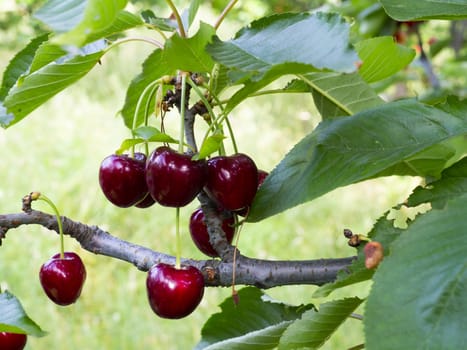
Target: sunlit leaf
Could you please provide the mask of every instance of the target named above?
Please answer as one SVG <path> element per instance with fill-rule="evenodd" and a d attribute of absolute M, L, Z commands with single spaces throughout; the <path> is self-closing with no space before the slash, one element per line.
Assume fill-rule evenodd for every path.
<path fill-rule="evenodd" d="M 98 52 L 93 54 L 84 56 L 78 56 L 61 64 L 52 64 L 44 67 L 25 77 L 21 83 L 13 87 L 10 91 L 4 102 L 8 114 L 13 114 L 15 118 L 8 123 L 2 124 L 3 127 L 8 127 L 18 122 L 43 103 L 53 96 L 81 78 L 89 72 L 99 60 L 104 52 Z"/>
<path fill-rule="evenodd" d="M 2 84 L 0 90 L 0 101 L 3 101 L 7 95 L 9 91 L 16 83 L 19 78 L 24 74 L 28 73 L 32 62 L 37 51 L 41 44 L 48 39 L 48 34 L 43 34 L 31 40 L 26 47 L 16 54 L 12 60 L 9 63 L 3 74 Z"/>
<path fill-rule="evenodd" d="M 201 23 L 199 30 L 193 37 L 187 38 L 183 38 L 178 35 L 173 36 L 165 43 L 164 52 L 165 61 L 169 63 L 175 69 L 193 72 L 210 72 L 214 64 L 214 63 L 210 56 L 206 52 L 206 46 L 210 41 L 215 32 L 213 27 L 205 23 Z"/>
<path fill-rule="evenodd" d="M 402 45 L 396 44 L 393 37 L 387 36 L 368 39 L 357 43 L 355 46 L 362 61 L 362 64 L 359 69 L 359 74 L 366 82 L 370 83 L 384 79 L 394 74 L 408 65 L 412 61 L 415 56 L 415 50 Z"/>
<path fill-rule="evenodd" d="M 225 137 L 223 134 L 216 134 L 210 136 L 206 138 L 202 144 L 198 153 L 198 154 L 193 157 L 194 160 L 204 159 L 213 153 L 219 150 Z"/>

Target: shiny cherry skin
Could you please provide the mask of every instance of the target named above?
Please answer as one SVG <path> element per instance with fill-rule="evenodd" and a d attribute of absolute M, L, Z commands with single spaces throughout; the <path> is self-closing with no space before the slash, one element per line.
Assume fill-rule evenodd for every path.
<path fill-rule="evenodd" d="M 86 277 L 86 269 L 80 257 L 75 252 L 64 252 L 64 259 L 60 258 L 60 254 L 55 254 L 52 258 L 42 265 L 39 275 L 42 287 L 48 297 L 57 304 L 63 306 L 69 305 L 75 302 L 80 296 Z"/>
<path fill-rule="evenodd" d="M 141 201 L 146 197 L 148 190 L 145 179 L 145 170 L 146 156 L 141 153 L 136 153 L 133 158 L 128 155 L 111 155 L 105 158 L 101 163 L 99 170 L 99 183 L 102 190 L 107 199 L 116 206 L 124 208 L 130 207 Z"/>
<path fill-rule="evenodd" d="M 238 153 L 231 156 L 220 156 L 211 158 L 207 163 L 207 181 L 205 189 L 209 196 L 221 207 L 227 210 L 234 211 L 242 209 L 250 205 L 256 193 L 258 185 L 258 170 L 253 160 L 245 154 Z"/>
<path fill-rule="evenodd" d="M 21 334 L 5 332 L 0 332 L 0 349 L 5 350 L 20 350 L 24 349 L 25 346 L 27 341 L 27 335 L 25 334 Z"/>
<path fill-rule="evenodd" d="M 182 318 L 192 313 L 200 303 L 204 294 L 204 280 L 203 276 L 199 270 L 192 266 L 183 266 L 179 269 L 172 265 L 160 263 L 153 266 L 148 273 L 146 282 L 148 301 L 153 311 L 159 316 L 163 318 L 174 319 Z"/>
<path fill-rule="evenodd" d="M 214 249 L 209 240 L 209 236 L 206 225 L 204 221 L 205 216 L 201 208 L 197 208 L 192 214 L 190 218 L 189 227 L 190 234 L 193 241 L 199 250 L 205 254 L 211 257 L 219 257 L 218 253 Z M 233 216 L 230 216 L 222 220 L 222 228 L 225 234 L 227 241 L 231 244 L 235 231 L 234 227 L 235 221 Z"/>
<path fill-rule="evenodd" d="M 148 159 L 146 166 L 146 182 L 151 195 L 160 205 L 171 207 L 182 207 L 190 203 L 199 193 L 205 184 L 206 178 L 206 162 L 203 160 L 193 161 L 190 155 L 182 154 L 175 151 L 168 147 L 162 146 L 153 151 Z"/>

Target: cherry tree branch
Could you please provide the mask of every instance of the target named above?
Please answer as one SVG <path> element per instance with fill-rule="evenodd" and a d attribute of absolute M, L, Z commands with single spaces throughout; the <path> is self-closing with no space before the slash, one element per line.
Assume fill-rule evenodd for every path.
<path fill-rule="evenodd" d="M 299 261 L 276 261 L 250 258 L 238 253 L 236 263 L 235 283 L 241 285 L 254 285 L 262 289 L 285 285 L 307 284 L 320 285 L 335 280 L 336 276 L 339 271 L 347 268 L 355 257 L 335 259 L 323 259 Z M 96 226 L 90 226 L 61 216 L 64 233 L 77 240 L 85 250 L 93 253 L 107 256 L 131 263 L 142 271 L 147 271 L 155 264 L 161 262 L 175 264 L 175 257 L 155 251 L 143 246 L 120 239 L 103 230 Z M 58 224 L 55 216 L 36 210 L 32 210 L 26 206 L 25 212 L 0 215 L 0 243 L 9 230 L 25 225 L 37 224 L 54 231 L 58 232 Z M 182 259 L 182 264 L 188 264 L 196 267 L 204 274 L 206 286 L 221 286 L 226 287 L 231 286 L 233 265 L 231 261 L 214 260 L 202 260 Z"/>

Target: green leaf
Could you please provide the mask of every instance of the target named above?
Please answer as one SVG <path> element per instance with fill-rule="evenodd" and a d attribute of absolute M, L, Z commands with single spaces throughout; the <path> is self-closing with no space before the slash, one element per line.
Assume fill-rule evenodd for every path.
<path fill-rule="evenodd" d="M 126 4 L 128 0 L 89 0 L 85 1 L 73 0 L 51 0 L 35 13 L 35 16 L 51 27 L 60 34 L 53 38 L 52 42 L 58 45 L 70 45 L 80 47 L 96 39 L 96 33 L 105 33 L 108 28 L 114 23 Z"/>
<path fill-rule="evenodd" d="M 164 51 L 165 62 L 170 62 L 170 65 L 175 69 L 193 72 L 209 72 L 212 70 L 214 63 L 210 56 L 205 51 L 207 45 L 215 33 L 214 27 L 202 22 L 198 31 L 193 37 L 187 38 L 183 38 L 176 34 L 166 41 Z"/>
<path fill-rule="evenodd" d="M 0 331 L 27 334 L 39 337 L 46 335 L 46 333 L 27 315 L 18 299 L 8 291 L 0 293 Z"/>
<path fill-rule="evenodd" d="M 315 72 L 306 74 L 300 77 L 313 89 L 312 94 L 316 106 L 324 119 L 339 116 L 351 115 L 364 110 L 383 104 L 383 100 L 379 98 L 372 88 L 366 83 L 362 79 L 357 73 L 347 74 L 332 72 Z"/>
<path fill-rule="evenodd" d="M 177 29 L 177 25 L 175 21 L 170 19 L 162 18 L 156 16 L 152 10 L 146 10 L 141 13 L 141 15 L 145 23 L 149 24 L 154 27 L 162 31 L 166 31 L 171 32 L 175 31 Z"/>
<path fill-rule="evenodd" d="M 135 28 L 142 25 L 143 21 L 137 16 L 129 12 L 125 11 L 119 11 L 116 16 L 114 21 L 108 26 L 101 30 L 92 32 L 86 37 L 86 42 L 92 42 L 102 38 L 106 38 L 124 31 Z"/>
<path fill-rule="evenodd" d="M 136 117 L 135 123 L 135 127 L 140 126 L 144 121 L 144 107 L 149 103 L 150 109 L 154 111 L 154 97 L 150 102 L 148 99 L 150 94 L 142 95 L 147 86 L 165 75 L 168 75 L 175 72 L 165 61 L 163 57 L 162 50 L 157 49 L 147 57 L 142 66 L 142 72 L 137 75 L 131 82 L 127 90 L 126 95 L 125 102 L 121 112 L 126 127 L 132 129 L 138 101 L 141 97 L 141 105 L 143 108 L 140 108 Z"/>
<path fill-rule="evenodd" d="M 467 158 L 464 158 L 451 167 L 443 171 L 441 179 L 431 183 L 427 186 L 424 187 L 420 186 L 415 189 L 413 194 L 408 198 L 408 206 L 416 206 L 423 203 L 430 202 L 433 208 L 440 209 L 444 208 L 449 199 L 467 193 Z"/>
<path fill-rule="evenodd" d="M 439 178 L 442 170 L 463 157 L 467 152 L 467 143 L 463 134 L 434 145 L 392 166 L 377 174 L 376 176 L 396 175 L 427 176 L 434 178 Z"/>
<path fill-rule="evenodd" d="M 51 42 L 47 41 L 40 45 L 36 52 L 33 60 L 30 67 L 29 74 L 34 72 L 52 62 L 60 58 L 60 57 L 64 57 L 67 53 L 64 49 L 57 45 L 51 43 Z"/>
<path fill-rule="evenodd" d="M 258 20 L 240 31 L 235 38 L 227 42 L 223 42 L 216 37 L 212 44 L 206 48 L 216 61 L 234 70 L 250 74 L 253 80 L 261 80 L 265 73 L 275 66 L 287 63 L 296 63 L 306 65 L 311 69 L 329 69 L 344 72 L 351 72 L 355 70 L 355 64 L 358 60 L 358 56 L 350 47 L 348 39 L 349 33 L 349 25 L 337 14 L 325 13 L 286 14 L 275 15 Z"/>
<path fill-rule="evenodd" d="M 325 120 L 309 135 L 300 141 L 268 176 L 256 195 L 248 219 L 250 221 L 258 221 L 320 196 L 336 188 L 371 178 L 391 167 L 434 145 L 467 133 L 467 110 L 463 115 L 452 115 L 430 106 L 425 105 L 413 100 L 403 100 L 390 103 L 358 113 L 350 117 Z"/>
<path fill-rule="evenodd" d="M 395 43 L 394 39 L 388 35 L 384 37 L 380 37 L 368 39 L 358 43 L 355 46 L 360 57 L 363 62 L 359 69 L 359 73 L 366 82 L 370 83 L 384 79 L 394 74 L 408 65 L 412 61 L 415 56 L 415 50 Z"/>
<path fill-rule="evenodd" d="M 192 0 L 191 2 L 190 0 L 190 5 L 187 12 L 187 19 L 185 28 L 190 28 L 195 18 L 200 6 L 201 2 L 201 0 Z"/>
<path fill-rule="evenodd" d="M 250 80 L 246 81 L 244 87 L 239 90 L 233 95 L 229 99 L 224 112 L 228 113 L 244 100 L 253 94 L 266 86 L 278 78 L 284 75 L 291 74 L 300 74 L 308 72 L 310 70 L 309 67 L 303 64 L 290 63 L 286 64 L 279 64 L 274 66 L 267 72 L 264 75 L 261 79 L 253 81 Z"/>
<path fill-rule="evenodd" d="M 15 56 L 9 63 L 3 74 L 3 78 L 2 83 L 0 90 L 0 101 L 3 101 L 7 95 L 9 91 L 16 83 L 19 78 L 23 75 L 28 73 L 36 52 L 43 42 L 48 39 L 48 34 L 43 34 L 31 40 L 28 45 L 15 55 Z"/>
<path fill-rule="evenodd" d="M 292 306 L 287 305 L 271 300 L 258 289 L 253 287 L 248 287 L 238 291 L 239 303 L 236 307 L 231 297 L 228 298 L 220 305 L 222 312 L 212 315 L 202 328 L 201 334 L 202 338 L 200 342 L 196 347 L 196 350 L 204 349 L 209 350 L 217 349 L 222 350 L 227 349 L 232 350 L 249 349 L 253 350 L 272 349 L 276 347 L 283 332 L 293 321 L 299 318 L 307 310 L 312 308 L 312 305 Z"/>
<path fill-rule="evenodd" d="M 440 19 L 463 19 L 467 18 L 467 8 L 465 0 L 422 0 L 412 1 L 390 0 L 380 0 L 387 14 L 394 19 L 400 21 L 417 20 Z"/>
<path fill-rule="evenodd" d="M 435 209 L 417 218 L 409 227 L 406 233 L 400 236 L 391 246 L 391 255 L 381 263 L 374 277 L 374 283 L 367 302 L 364 321 L 366 338 L 366 348 L 370 350 L 376 349 L 380 350 L 400 348 L 417 350 L 444 349 L 464 349 L 466 344 L 465 330 L 467 303 L 467 237 L 465 233 L 466 221 L 467 192 L 449 200 L 443 209 Z"/>
<path fill-rule="evenodd" d="M 58 63 L 62 63 L 75 57 L 80 56 L 84 56 L 92 54 L 103 50 L 108 46 L 104 40 L 99 40 L 84 46 L 80 48 L 72 47 L 71 46 L 67 47 L 68 51 L 65 50 L 61 47 L 49 41 L 42 44 L 38 49 L 36 53 L 33 61 L 30 68 L 29 75 L 52 62 Z"/>
<path fill-rule="evenodd" d="M 33 73 L 25 77 L 21 84 L 17 85 L 11 89 L 4 102 L 8 114 L 12 114 L 15 117 L 7 123 L 2 123 L 2 127 L 6 128 L 20 121 L 31 112 L 50 98 L 70 85 L 78 80 L 90 71 L 99 60 L 104 52 L 98 52 L 93 54 L 84 56 L 78 56 L 72 59 L 59 64 L 54 64 L 48 65 Z"/>
<path fill-rule="evenodd" d="M 300 319 L 296 321 L 287 328 L 280 339 L 279 350 L 296 349 L 319 349 L 332 334 L 350 315 L 362 302 L 363 300 L 356 298 L 349 298 L 328 302 L 320 305 L 319 310 L 309 310 L 304 313 Z"/>
<path fill-rule="evenodd" d="M 127 139 L 123 140 L 119 148 L 115 153 L 117 154 L 121 154 L 133 147 L 139 144 L 147 142 L 152 142 L 169 143 L 178 144 L 178 140 L 173 139 L 172 137 L 165 133 L 160 132 L 157 128 L 151 127 L 140 127 L 134 131 L 136 138 Z"/>
<path fill-rule="evenodd" d="M 204 159 L 213 153 L 219 150 L 225 137 L 223 134 L 219 133 L 210 136 L 205 139 L 202 144 L 198 153 L 198 154 L 193 157 L 193 160 L 197 160 Z"/>

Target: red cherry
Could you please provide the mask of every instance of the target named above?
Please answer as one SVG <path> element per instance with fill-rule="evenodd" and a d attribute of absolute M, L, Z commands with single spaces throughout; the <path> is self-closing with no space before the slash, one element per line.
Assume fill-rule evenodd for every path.
<path fill-rule="evenodd" d="M 147 195 L 148 191 L 145 179 L 145 164 L 146 158 L 144 154 L 140 153 L 135 153 L 134 159 L 127 155 L 111 155 L 105 158 L 100 165 L 99 174 L 99 182 L 102 190 L 107 199 L 115 205 L 123 208 L 130 207 L 141 201 Z"/>
<path fill-rule="evenodd" d="M 27 341 L 27 335 L 25 334 L 21 334 L 5 332 L 0 332 L 0 349 L 3 350 L 20 350 L 24 349 L 25 346 Z"/>
<path fill-rule="evenodd" d="M 81 293 L 82 288 L 86 278 L 86 272 L 84 264 L 78 255 L 72 252 L 64 252 L 64 259 L 60 258 L 60 254 L 55 254 L 52 258 L 42 265 L 39 276 L 42 287 L 49 298 L 54 302 L 59 305 L 65 306 L 73 303 L 77 300 Z"/>
<path fill-rule="evenodd" d="M 162 205 L 172 207 L 181 207 L 187 205 L 194 199 L 204 186 L 206 178 L 206 164 L 204 160 L 197 161 L 193 161 L 190 155 L 181 154 L 167 147 L 158 147 L 150 156 L 147 162 L 146 169 L 146 180 L 149 191 L 151 195 L 156 201 Z"/>
<path fill-rule="evenodd" d="M 257 168 L 253 160 L 245 154 L 240 153 L 230 156 L 220 156 L 212 158 L 207 162 L 208 173 L 205 189 L 209 196 L 220 206 L 228 210 L 233 211 L 239 210 L 250 205 L 256 193 L 258 185 L 258 173 Z"/>
<path fill-rule="evenodd" d="M 193 241 L 200 251 L 209 256 L 213 257 L 217 257 L 219 256 L 211 244 L 209 240 L 209 236 L 206 225 L 204 221 L 205 216 L 201 208 L 197 208 L 192 214 L 190 218 L 189 229 L 191 236 Z M 226 236 L 227 241 L 231 243 L 235 232 L 234 225 L 235 221 L 232 215 L 222 221 L 222 228 Z"/>
<path fill-rule="evenodd" d="M 167 264 L 159 263 L 151 268 L 148 273 L 146 283 L 148 300 L 153 311 L 159 316 L 164 318 L 175 319 L 182 318 L 192 313 L 201 301 L 204 293 L 204 280 L 203 276 L 199 270 L 192 266 L 183 266 L 179 269 Z"/>

